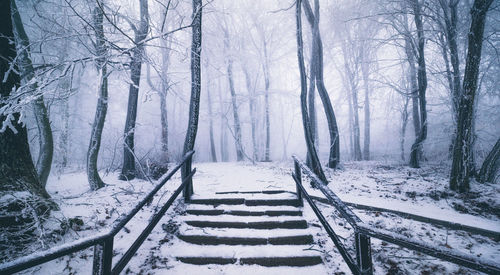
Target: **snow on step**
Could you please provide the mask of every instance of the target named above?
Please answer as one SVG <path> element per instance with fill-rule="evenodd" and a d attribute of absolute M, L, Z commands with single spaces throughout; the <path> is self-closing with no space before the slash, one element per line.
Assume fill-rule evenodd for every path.
<path fill-rule="evenodd" d="M 297 229 L 284 229 L 262 230 L 252 230 L 237 228 L 203 228 L 193 227 L 183 224 L 179 227 L 179 234 L 188 235 L 208 235 L 224 237 L 243 237 L 262 238 L 279 237 L 301 235 L 305 235 L 310 234 L 315 235 L 321 230 L 317 228 Z"/>
<path fill-rule="evenodd" d="M 293 206 L 297 207 L 300 206 L 299 202 L 296 198 L 280 199 L 261 199 L 229 198 L 199 198 L 197 199 L 192 199 L 188 202 L 191 204 L 197 204 L 212 205 L 216 206 L 221 205 L 238 205 L 243 204 L 247 206 Z"/>
<path fill-rule="evenodd" d="M 222 274 L 229 275 L 254 274 L 279 275 L 287 274 L 285 275 L 322 274 L 328 274 L 328 273 L 324 265 L 318 265 L 303 267 L 292 267 L 288 266 L 270 267 L 255 265 L 214 265 L 202 266 L 182 263 L 175 267 L 167 270 L 161 269 L 156 271 L 151 269 L 152 274 L 158 275 L 162 275 L 166 274 L 173 275 L 198 274 L 209 275 L 218 275 Z"/>
<path fill-rule="evenodd" d="M 240 217 L 242 216 L 224 215 L 217 215 L 213 216 L 209 215 L 187 215 L 185 216 L 179 216 L 179 221 L 197 220 L 219 222 L 217 221 L 238 222 L 257 222 L 280 221 L 292 221 L 303 220 L 303 216 L 248 216 Z"/>
<path fill-rule="evenodd" d="M 198 245 L 181 241 L 174 247 L 161 247 L 161 252 L 163 256 L 184 257 L 207 257 L 230 258 L 241 258 L 264 257 L 282 257 L 305 256 L 319 256 L 319 252 L 311 249 L 313 245 L 257 245 L 253 246 L 241 245 Z"/>
<path fill-rule="evenodd" d="M 257 229 L 261 230 L 265 229 L 286 228 L 291 228 L 302 229 L 308 227 L 306 220 L 295 220 L 273 221 L 255 221 L 245 222 L 221 221 L 199 220 L 186 220 L 185 223 L 191 226 L 198 227 L 226 228 L 240 228 Z"/>
<path fill-rule="evenodd" d="M 279 216 L 302 216 L 302 211 L 296 210 L 263 210 L 259 211 L 243 210 L 235 210 L 213 209 L 187 209 L 185 213 L 192 215 L 207 215 L 212 216 L 221 215 L 244 216 L 274 216 L 272 217 Z"/>
<path fill-rule="evenodd" d="M 264 237 L 231 237 L 203 235 L 181 234 L 177 237 L 186 242 L 195 244 L 208 245 L 267 245 L 265 244 L 274 245 L 298 245 L 313 244 L 313 236 L 309 234 L 303 235 L 284 236 L 263 238 Z"/>
<path fill-rule="evenodd" d="M 215 199 L 220 198 L 233 198 L 256 199 L 296 199 L 297 197 L 296 195 L 286 191 L 268 191 L 271 192 L 278 192 L 276 193 L 269 193 L 255 192 L 251 191 L 249 192 L 226 192 L 216 193 L 210 196 L 210 197 Z M 191 199 L 202 199 L 207 196 L 194 194 Z"/>
<path fill-rule="evenodd" d="M 281 266 L 296 266 L 298 267 L 316 265 L 322 263 L 321 257 L 317 256 L 294 256 L 290 257 L 261 257 L 239 258 L 240 259 L 232 258 L 204 257 L 178 257 L 177 259 L 181 261 L 181 262 L 199 265 L 218 264 L 222 265 L 225 264 L 255 265 L 268 266 L 268 267 Z"/>
<path fill-rule="evenodd" d="M 196 204 L 187 204 L 186 209 L 189 210 L 212 210 L 216 209 L 219 210 L 221 209 L 227 211 L 265 211 L 270 210 L 277 211 L 281 210 L 286 211 L 299 211 L 302 209 L 297 207 L 291 206 L 248 206 L 243 204 L 237 205 L 218 205 Z"/>
<path fill-rule="evenodd" d="M 294 195 L 283 191 L 275 190 L 267 192 L 225 192 L 208 197 L 202 196 L 195 196 L 188 202 L 184 215 L 176 217 L 181 224 L 173 245 L 167 251 L 162 246 L 161 253 L 165 256 L 170 257 L 187 266 L 208 265 L 211 270 L 214 266 L 218 269 L 222 266 L 232 266 L 234 272 L 228 272 L 226 268 L 223 273 L 229 274 L 238 272 L 240 275 L 243 266 L 258 266 L 265 267 L 261 273 L 272 274 L 271 269 L 279 267 L 279 271 L 274 274 L 283 274 L 282 266 L 288 268 L 295 267 L 300 268 L 290 273 L 309 273 L 320 274 L 325 273 L 321 256 L 314 241 L 314 237 L 317 233 L 316 228 L 308 228 L 308 222 L 302 218 L 302 210 L 297 199 Z M 320 268 L 311 268 L 315 266 L 320 266 Z"/>

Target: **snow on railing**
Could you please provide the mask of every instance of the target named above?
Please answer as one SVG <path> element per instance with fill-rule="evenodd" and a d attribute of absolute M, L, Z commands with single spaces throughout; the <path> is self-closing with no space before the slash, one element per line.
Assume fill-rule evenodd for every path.
<path fill-rule="evenodd" d="M 361 221 L 335 193 L 308 168 L 306 164 L 299 160 L 297 156 L 293 156 L 295 172 L 292 174 L 297 186 L 297 194 L 299 201 L 304 196 L 311 206 L 337 247 L 339 251 L 351 270 L 355 274 L 372 274 L 373 270 L 371 256 L 370 237 L 376 238 L 391 243 L 437 258 L 479 271 L 491 274 L 500 274 L 500 264 L 491 261 L 477 258 L 464 253 L 430 244 L 393 232 L 381 229 L 374 228 Z M 356 262 L 354 266 L 354 261 L 345 248 L 338 240 L 338 238 L 314 202 L 305 189 L 302 184 L 302 170 L 306 176 L 310 178 L 313 187 L 320 189 L 327 199 L 336 209 L 349 223 L 353 227 L 355 232 Z"/>
<path fill-rule="evenodd" d="M 0 274 L 12 274 L 47 262 L 88 248 L 94 245 L 93 274 L 119 274 L 124 268 L 175 200 L 181 192 L 184 192 L 184 198 L 188 201 L 193 192 L 192 178 L 197 169 L 191 169 L 192 157 L 195 151 L 189 151 L 183 158 L 180 163 L 158 180 L 158 184 L 128 213 L 114 221 L 110 229 L 93 236 L 88 237 L 19 258 L 13 261 L 0 264 Z M 182 183 L 158 212 L 153 215 L 149 223 L 139 236 L 113 267 L 112 264 L 114 236 L 147 204 L 181 167 L 183 169 L 182 178 Z"/>

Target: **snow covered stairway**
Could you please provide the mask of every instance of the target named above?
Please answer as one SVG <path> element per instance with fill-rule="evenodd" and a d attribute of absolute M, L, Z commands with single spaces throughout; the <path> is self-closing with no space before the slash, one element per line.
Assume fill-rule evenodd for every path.
<path fill-rule="evenodd" d="M 265 191 L 263 192 L 233 192 L 217 193 L 211 198 L 194 198 L 187 204 L 185 214 L 182 218 L 182 224 L 179 229 L 178 238 L 183 242 L 176 250 L 176 259 L 182 263 L 197 265 L 232 265 L 236 266 L 255 265 L 266 267 L 301 267 L 305 273 L 308 267 L 317 266 L 323 263 L 319 252 L 310 249 L 314 242 L 313 235 L 308 227 L 307 221 L 302 218 L 302 210 L 293 195 L 282 191 Z"/>

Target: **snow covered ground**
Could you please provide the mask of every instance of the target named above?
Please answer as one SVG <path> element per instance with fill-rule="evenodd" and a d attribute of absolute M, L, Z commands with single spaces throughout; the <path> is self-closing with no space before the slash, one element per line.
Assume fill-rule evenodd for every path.
<path fill-rule="evenodd" d="M 499 206 L 500 202 L 500 186 L 473 184 L 471 194 L 465 197 L 448 190 L 445 169 L 429 165 L 417 170 L 396 164 L 376 162 L 353 162 L 344 164 L 344 168 L 336 171 L 326 170 L 330 180 L 329 187 L 344 201 L 392 209 L 434 218 L 452 221 L 500 232 Z M 140 180 L 125 182 L 117 180 L 117 174 L 111 173 L 103 179 L 108 184 L 105 188 L 95 192 L 89 191 L 85 173 L 77 172 L 50 178 L 47 188 L 62 210 L 46 225 L 47 232 L 54 232 L 52 242 L 34 244 L 33 249 L 39 250 L 94 234 L 110 225 L 117 217 L 132 208 L 153 186 L 151 182 Z M 287 267 L 266 268 L 258 266 L 196 266 L 177 262 L 173 257 L 176 248 L 189 249 L 189 245 L 185 245 L 175 238 L 176 233 L 185 229 L 181 224 L 183 217 L 179 215 L 187 207 L 179 200 L 161 221 L 125 269 L 124 274 L 185 274 L 203 272 L 207 274 L 232 274 L 244 272 L 279 274 L 299 274 L 306 269 Z M 295 186 L 291 177 L 292 162 L 277 163 L 197 163 L 193 165 L 198 171 L 194 178 L 194 198 L 214 197 L 216 192 L 241 191 L 282 190 L 295 192 Z M 361 219 L 377 227 L 389 230 L 430 243 L 455 249 L 485 259 L 496 261 L 500 258 L 500 246 L 498 240 L 454 230 L 450 230 L 387 213 L 354 209 Z M 372 238 L 373 259 L 376 274 L 444 274 L 475 274 L 476 272 L 395 246 Z M 306 202 L 303 212 L 316 242 L 313 246 L 304 247 L 307 251 L 321 253 L 325 266 L 317 266 L 307 272 L 334 274 L 350 273 L 348 269 Z M 124 252 L 146 225 L 150 216 L 170 195 L 181 182 L 177 174 L 160 192 L 148 208 L 140 212 L 115 238 L 115 259 Z M 90 274 L 92 267 L 92 248 L 28 270 L 25 274 Z M 353 247 L 353 231 L 338 215 L 332 207 L 319 203 L 320 208 L 348 247 Z M 264 232 L 250 232 L 241 229 L 235 233 L 246 236 L 261 236 Z M 311 195 L 322 196 L 319 191 L 307 187 Z M 218 197 L 241 197 L 239 194 L 219 194 Z M 293 194 L 276 194 L 276 198 L 293 197 Z M 229 253 L 223 246 L 218 246 L 219 254 Z M 283 253 L 287 253 L 286 247 L 282 247 Z M 56 233 L 65 233 L 60 238 Z M 284 235 L 287 229 L 281 229 Z"/>

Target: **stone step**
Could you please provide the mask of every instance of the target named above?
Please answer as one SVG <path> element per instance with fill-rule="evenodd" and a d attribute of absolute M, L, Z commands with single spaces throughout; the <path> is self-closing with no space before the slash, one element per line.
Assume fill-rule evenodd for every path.
<path fill-rule="evenodd" d="M 271 200 L 259 199 L 248 199 L 250 200 L 245 200 L 245 205 L 250 206 L 264 206 L 262 205 L 269 206 L 291 206 L 297 207 L 301 206 L 299 200 L 295 199 L 275 199 Z"/>
<path fill-rule="evenodd" d="M 217 221 L 205 221 L 193 220 L 189 220 L 184 222 L 189 226 L 200 227 L 223 228 L 238 228 L 261 229 L 274 229 L 279 228 L 300 229 L 304 229 L 308 227 L 307 222 L 304 220 L 277 221 L 265 221 L 243 222 L 239 222 Z"/>
<path fill-rule="evenodd" d="M 201 204 L 217 206 L 218 205 L 236 205 L 243 204 L 247 206 L 291 206 L 298 207 L 301 205 L 297 199 L 255 199 L 233 198 L 219 198 L 215 199 L 192 199 L 187 202 L 193 204 Z"/>
<path fill-rule="evenodd" d="M 246 237 L 226 237 L 218 236 L 196 235 L 178 235 L 179 239 L 189 243 L 203 245 L 264 245 L 268 244 L 273 245 L 298 245 L 313 244 L 313 236 L 311 235 L 282 236 L 280 237 L 259 238 L 253 237 L 254 238 Z"/>
<path fill-rule="evenodd" d="M 217 199 L 192 199 L 187 202 L 190 204 L 198 204 L 215 205 L 213 206 L 225 204 L 226 205 L 234 205 L 243 204 L 245 203 L 245 199 L 241 198 L 219 198 Z"/>
<path fill-rule="evenodd" d="M 215 194 L 275 194 L 288 193 L 287 191 L 283 190 L 265 190 L 263 191 L 233 191 L 219 192 L 215 192 Z"/>
<path fill-rule="evenodd" d="M 177 260 L 186 263 L 198 265 L 219 264 L 234 264 L 238 263 L 242 265 L 258 265 L 271 267 L 278 266 L 293 266 L 297 267 L 317 265 L 322 263 L 321 257 L 317 256 L 291 256 L 289 257 L 257 257 L 239 258 L 207 257 L 177 257 Z"/>
<path fill-rule="evenodd" d="M 302 216 L 302 211 L 282 210 L 273 210 L 255 211 L 235 210 L 213 209 L 188 209 L 185 213 L 192 215 L 200 215 L 211 216 L 222 215 L 245 216 L 274 216 L 272 217 L 279 216 Z"/>

